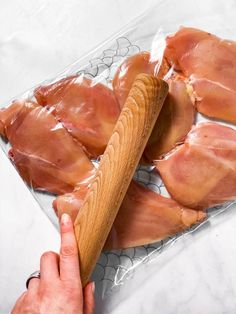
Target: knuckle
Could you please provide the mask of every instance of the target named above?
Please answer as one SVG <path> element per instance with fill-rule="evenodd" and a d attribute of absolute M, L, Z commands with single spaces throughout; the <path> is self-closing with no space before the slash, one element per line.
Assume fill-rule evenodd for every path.
<path fill-rule="evenodd" d="M 52 295 L 54 290 L 52 289 L 53 288 L 45 284 L 41 284 L 39 287 L 38 291 L 38 295 L 39 295 L 41 299 L 45 297 L 46 296 L 50 296 Z"/>
<path fill-rule="evenodd" d="M 67 284 L 64 288 L 65 293 L 68 299 L 75 300 L 77 300 L 82 297 L 82 293 L 78 287 L 73 285 L 69 285 Z"/>
<path fill-rule="evenodd" d="M 69 225 L 62 225 L 61 228 L 61 232 L 64 233 L 64 234 L 73 232 L 73 227 Z"/>
<path fill-rule="evenodd" d="M 77 255 L 77 251 L 75 247 L 71 245 L 65 245 L 67 246 L 63 246 L 61 249 L 61 255 L 65 257 L 70 256 L 75 256 Z"/>
<path fill-rule="evenodd" d="M 55 252 L 49 251 L 44 253 L 43 253 L 41 257 L 41 260 L 49 259 L 57 257 L 57 254 Z"/>

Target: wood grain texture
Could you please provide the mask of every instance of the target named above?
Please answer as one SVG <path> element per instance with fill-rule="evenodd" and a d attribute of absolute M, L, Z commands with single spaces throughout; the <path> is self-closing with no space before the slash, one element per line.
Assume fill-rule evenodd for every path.
<path fill-rule="evenodd" d="M 144 74 L 140 74 L 136 78 L 110 139 L 90 188 L 83 205 L 78 214 L 74 225 L 78 245 L 81 268 L 81 275 L 83 287 L 87 283 L 109 233 L 123 199 L 126 193 L 147 142 L 158 116 L 168 91 L 168 86 L 166 82 L 151 76 Z"/>

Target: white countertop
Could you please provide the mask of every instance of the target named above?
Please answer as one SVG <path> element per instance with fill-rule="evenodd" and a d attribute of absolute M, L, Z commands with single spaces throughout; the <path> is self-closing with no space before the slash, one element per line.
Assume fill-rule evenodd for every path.
<path fill-rule="evenodd" d="M 156 2 L 152 0 L 141 1 L 133 0 L 70 0 L 66 1 L 0 0 L 0 102 L 2 103 L 43 80 L 50 78 L 115 32 L 136 16 Z M 236 243 L 236 214 L 232 209 L 228 212 L 215 218 L 198 232 L 183 237 L 146 267 L 135 274 L 139 280 L 129 281 L 109 298 L 98 304 L 96 312 L 113 314 L 134 313 L 190 314 L 236 313 Z M 0 150 L 0 252 L 0 314 L 8 314 L 15 301 L 25 288 L 25 280 L 30 273 L 39 268 L 39 256 L 46 250 L 59 250 L 59 235 L 30 193 L 3 152 Z"/>

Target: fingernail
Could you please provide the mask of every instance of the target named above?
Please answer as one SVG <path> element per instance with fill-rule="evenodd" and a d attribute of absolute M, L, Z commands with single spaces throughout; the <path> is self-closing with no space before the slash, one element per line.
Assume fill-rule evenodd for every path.
<path fill-rule="evenodd" d="M 92 282 L 91 285 L 91 290 L 94 295 L 95 289 L 95 282 Z"/>
<path fill-rule="evenodd" d="M 65 213 L 63 213 L 61 217 L 61 222 L 63 225 L 67 225 L 71 223 L 71 219 L 69 215 Z"/>

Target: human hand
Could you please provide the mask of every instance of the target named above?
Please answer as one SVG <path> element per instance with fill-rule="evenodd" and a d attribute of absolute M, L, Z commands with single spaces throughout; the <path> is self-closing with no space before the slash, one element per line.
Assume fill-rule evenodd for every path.
<path fill-rule="evenodd" d="M 12 314 L 76 314 L 92 314 L 94 310 L 94 283 L 90 283 L 85 287 L 83 292 L 81 283 L 77 245 L 74 233 L 73 224 L 69 215 L 63 214 L 61 218 L 61 244 L 60 255 L 53 252 L 47 252 L 42 255 L 40 262 L 40 278 L 34 278 L 30 280 L 28 290 L 22 294 L 16 303 L 12 311 Z"/>

